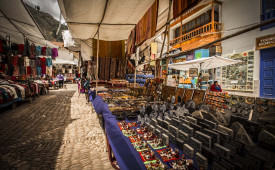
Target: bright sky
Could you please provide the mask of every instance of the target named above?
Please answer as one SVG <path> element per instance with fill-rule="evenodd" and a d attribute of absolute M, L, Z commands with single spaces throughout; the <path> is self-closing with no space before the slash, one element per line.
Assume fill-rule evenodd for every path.
<path fill-rule="evenodd" d="M 40 6 L 40 11 L 47 13 L 48 13 L 54 17 L 55 19 L 59 21 L 60 13 L 59 5 L 58 4 L 57 0 L 23 0 L 24 2 L 33 7 L 36 6 Z M 62 18 L 61 23 L 65 23 L 65 21 L 62 15 Z"/>

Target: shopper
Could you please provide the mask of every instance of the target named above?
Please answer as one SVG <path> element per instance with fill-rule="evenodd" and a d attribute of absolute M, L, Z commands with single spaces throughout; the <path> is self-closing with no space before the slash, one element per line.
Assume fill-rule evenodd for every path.
<path fill-rule="evenodd" d="M 57 78 L 59 81 L 59 88 L 63 88 L 64 82 L 64 78 L 62 74 L 60 72 L 57 76 Z"/>
<path fill-rule="evenodd" d="M 219 83 L 216 81 L 214 81 L 214 83 L 211 87 L 211 91 L 220 92 L 222 92 L 221 86 L 217 84 Z"/>

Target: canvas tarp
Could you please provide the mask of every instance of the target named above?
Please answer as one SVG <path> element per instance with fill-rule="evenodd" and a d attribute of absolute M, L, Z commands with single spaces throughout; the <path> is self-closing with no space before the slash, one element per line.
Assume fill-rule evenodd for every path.
<path fill-rule="evenodd" d="M 191 68 L 198 68 L 201 70 L 205 70 L 210 69 L 217 68 L 229 65 L 236 64 L 240 62 L 239 60 L 234 60 L 218 56 L 215 56 L 211 57 L 199 59 L 188 61 L 176 63 L 170 64 L 168 64 L 168 67 L 173 69 L 187 71 Z"/>
<path fill-rule="evenodd" d="M 126 40 L 128 37 L 131 31 L 139 21 L 154 2 L 154 0 L 113 0 L 109 1 L 106 9 L 106 13 L 99 30 L 99 39 L 107 41 Z M 85 39 L 93 38 L 97 31 L 98 26 L 103 16 L 105 4 L 106 1 L 90 0 L 58 0 L 59 6 L 61 10 L 62 14 L 66 21 L 73 38 Z M 158 19 L 157 30 L 165 24 L 167 19 L 169 2 L 168 0 L 159 0 Z M 114 25 L 116 24 L 122 24 L 120 25 Z"/>
<path fill-rule="evenodd" d="M 77 65 L 78 61 L 79 60 L 75 59 L 73 53 L 72 54 L 69 50 L 65 49 L 59 49 L 58 52 L 58 56 L 59 54 L 58 59 L 57 57 L 54 61 L 53 59 L 53 64 L 70 64 Z"/>
<path fill-rule="evenodd" d="M 33 43 L 37 45 L 44 46 L 48 46 L 54 48 L 58 48 L 45 39 L 29 12 L 25 6 L 24 2 L 21 0 L 1 0 L 0 3 L 0 35 L 6 38 L 6 34 L 10 36 L 11 43 L 12 42 L 19 44 L 24 44 L 24 38 L 23 34 L 29 39 L 30 43 Z"/>

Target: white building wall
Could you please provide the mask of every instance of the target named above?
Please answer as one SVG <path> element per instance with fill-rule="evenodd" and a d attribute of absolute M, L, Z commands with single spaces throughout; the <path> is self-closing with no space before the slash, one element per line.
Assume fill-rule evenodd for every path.
<path fill-rule="evenodd" d="M 241 30 L 248 27 L 252 24 L 260 23 L 261 5 L 261 0 L 222 0 L 222 14 L 221 12 L 222 20 L 222 26 L 223 30 L 222 37 L 226 36 Z M 240 53 L 248 51 L 254 51 L 254 76 L 253 74 L 254 82 L 254 94 L 245 94 L 259 97 L 259 84 L 260 62 L 260 51 L 255 49 L 256 42 L 256 38 L 267 35 L 273 34 L 275 33 L 275 29 L 274 27 L 260 32 L 260 28 L 240 35 L 229 39 L 222 42 L 222 55 L 225 56 L 229 54 L 233 54 Z M 235 29 L 234 32 L 230 29 Z M 236 30 L 235 28 L 240 28 Z"/>

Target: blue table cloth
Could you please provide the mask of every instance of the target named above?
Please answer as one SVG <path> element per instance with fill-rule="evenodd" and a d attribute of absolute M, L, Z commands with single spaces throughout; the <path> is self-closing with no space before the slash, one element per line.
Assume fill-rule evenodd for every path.
<path fill-rule="evenodd" d="M 103 115 L 105 123 L 105 129 L 109 142 L 114 154 L 120 168 L 120 169 L 125 170 L 135 170 L 146 169 L 145 165 L 144 165 L 142 160 L 139 155 L 139 154 L 133 147 L 129 139 L 124 136 L 121 132 L 117 124 L 117 121 L 114 115 L 113 116 L 107 105 L 100 96 L 95 96 L 93 92 L 90 92 L 90 100 L 92 101 L 95 111 L 99 114 Z"/>

